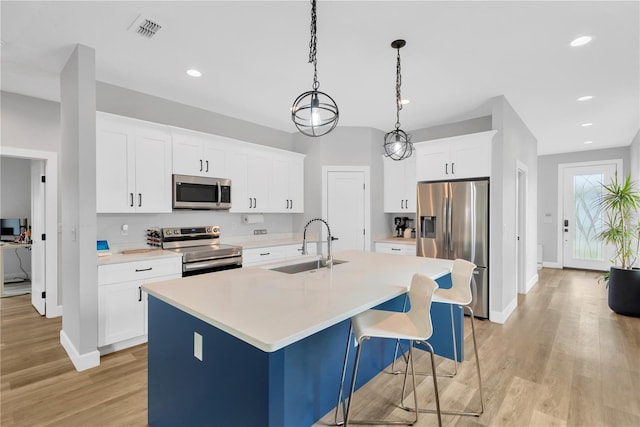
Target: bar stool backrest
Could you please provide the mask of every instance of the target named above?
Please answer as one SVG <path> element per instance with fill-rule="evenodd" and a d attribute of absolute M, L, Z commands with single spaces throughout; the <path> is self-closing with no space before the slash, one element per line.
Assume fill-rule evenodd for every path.
<path fill-rule="evenodd" d="M 410 309 L 406 314 L 416 327 L 416 335 L 424 338 L 425 340 L 432 336 L 432 326 L 430 312 L 432 298 L 434 290 L 438 288 L 438 284 L 432 279 L 420 273 L 413 274 L 413 276 L 409 291 Z"/>
<path fill-rule="evenodd" d="M 466 305 L 470 304 L 472 300 L 471 281 L 473 277 L 473 272 L 476 267 L 477 266 L 473 263 L 463 259 L 456 259 L 454 261 L 451 274 L 452 278 L 452 287 L 461 298 L 461 301 L 457 302 L 462 305 Z"/>

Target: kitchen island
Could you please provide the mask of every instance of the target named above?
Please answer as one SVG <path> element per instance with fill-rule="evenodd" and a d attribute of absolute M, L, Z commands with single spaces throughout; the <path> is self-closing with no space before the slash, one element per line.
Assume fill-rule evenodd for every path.
<path fill-rule="evenodd" d="M 149 293 L 148 332 L 149 345 L 148 418 L 150 426 L 178 425 L 271 426 L 308 426 L 335 406 L 350 317 L 372 307 L 401 310 L 406 289 L 414 273 L 419 272 L 435 279 L 444 287 L 449 287 L 452 261 L 355 251 L 336 253 L 335 258 L 346 262 L 332 267 L 292 274 L 270 270 L 274 265 L 225 271 L 144 285 L 143 289 Z M 369 340 L 367 353 L 363 353 L 358 386 L 372 378 L 392 361 L 394 344 L 391 340 Z M 450 317 L 448 308 L 442 307 L 439 314 L 434 303 L 433 320 L 439 334 L 430 340 L 439 354 L 451 358 Z M 460 330 L 463 316 L 457 312 L 456 327 Z"/>

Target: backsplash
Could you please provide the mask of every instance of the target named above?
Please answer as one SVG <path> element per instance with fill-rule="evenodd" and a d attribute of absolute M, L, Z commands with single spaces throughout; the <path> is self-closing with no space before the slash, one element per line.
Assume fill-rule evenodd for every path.
<path fill-rule="evenodd" d="M 266 229 L 268 234 L 277 234 L 299 232 L 299 230 L 292 230 L 293 214 L 264 214 L 264 222 L 255 224 L 243 224 L 243 218 L 244 214 L 221 211 L 196 211 L 186 210 L 163 214 L 97 214 L 97 240 L 108 240 L 111 245 L 142 246 L 146 245 L 146 229 L 153 228 L 191 226 L 220 225 L 222 241 L 227 237 L 253 236 L 256 229 Z M 126 235 L 123 235 L 122 229 L 123 225 L 127 225 Z"/>

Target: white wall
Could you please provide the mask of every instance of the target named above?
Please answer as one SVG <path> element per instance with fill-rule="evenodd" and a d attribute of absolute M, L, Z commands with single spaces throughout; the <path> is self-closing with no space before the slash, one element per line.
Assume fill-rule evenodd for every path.
<path fill-rule="evenodd" d="M 1 101 L 0 107 L 2 122 L 0 139 L 2 146 L 36 150 L 58 152 L 60 145 L 60 103 L 6 92 L 0 92 Z"/>
<path fill-rule="evenodd" d="M 491 192 L 492 214 L 490 221 L 491 256 L 490 265 L 492 273 L 490 299 L 490 319 L 498 322 L 505 321 L 517 305 L 516 249 L 517 243 L 516 214 L 517 198 L 516 185 L 517 165 L 519 161 L 528 169 L 527 206 L 526 215 L 527 219 L 525 255 L 526 270 L 524 279 L 528 283 L 538 280 L 536 262 L 537 225 L 534 219 L 537 211 L 537 140 L 504 96 L 494 98 L 492 119 L 494 128 L 500 132 L 495 136 L 492 154 L 492 177 Z"/>

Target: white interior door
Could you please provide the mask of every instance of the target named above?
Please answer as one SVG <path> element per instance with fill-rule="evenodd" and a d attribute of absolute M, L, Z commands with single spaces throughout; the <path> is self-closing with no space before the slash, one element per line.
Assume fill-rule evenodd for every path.
<path fill-rule="evenodd" d="M 42 183 L 41 177 L 45 176 L 45 165 L 43 160 L 31 160 L 31 237 L 32 241 L 31 250 L 31 295 L 32 305 L 41 315 L 45 315 L 45 299 L 43 296 L 45 289 L 45 253 L 46 241 L 42 241 L 42 235 L 45 234 L 45 183 Z"/>
<path fill-rule="evenodd" d="M 597 238 L 602 228 L 603 216 L 598 210 L 595 204 L 595 200 L 602 193 L 602 184 L 609 184 L 619 167 L 618 163 L 612 161 L 593 164 L 585 164 L 565 167 L 563 175 L 563 215 L 561 219 L 561 231 L 563 238 L 563 267 L 597 270 L 605 270 L 609 268 L 612 255 L 612 249 Z"/>
<path fill-rule="evenodd" d="M 352 170 L 354 171 L 327 171 L 326 182 L 326 214 L 333 236 L 339 239 L 333 242 L 332 248 L 334 252 L 342 250 L 365 250 L 367 237 L 366 224 L 366 203 L 365 191 L 366 175 L 364 171 Z"/>

